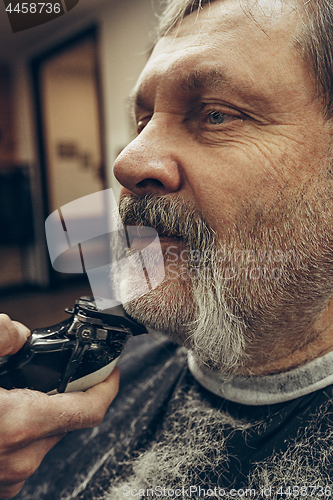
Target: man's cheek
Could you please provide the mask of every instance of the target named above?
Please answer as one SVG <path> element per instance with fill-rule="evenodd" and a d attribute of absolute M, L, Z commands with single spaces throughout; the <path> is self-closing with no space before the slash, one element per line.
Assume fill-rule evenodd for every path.
<path fill-rule="evenodd" d="M 206 213 L 208 201 L 217 198 L 225 209 L 226 220 L 234 221 L 236 213 L 235 209 L 242 199 L 246 199 L 252 196 L 258 196 L 258 187 L 266 183 L 271 191 L 267 197 L 271 197 L 272 187 L 278 193 L 289 180 L 289 173 L 284 166 L 285 152 L 285 143 L 280 144 L 273 133 L 252 133 L 248 132 L 232 137 L 226 138 L 214 147 L 205 146 L 201 151 L 194 149 L 193 154 L 197 158 L 196 162 L 197 168 L 193 168 L 187 173 L 196 201 L 200 204 L 200 208 Z M 265 198 L 265 193 L 261 193 Z"/>

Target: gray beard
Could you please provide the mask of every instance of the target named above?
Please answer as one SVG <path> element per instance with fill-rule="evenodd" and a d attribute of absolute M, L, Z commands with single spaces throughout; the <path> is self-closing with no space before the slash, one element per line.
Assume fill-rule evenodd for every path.
<path fill-rule="evenodd" d="M 134 489 L 144 491 L 144 497 L 152 497 L 151 490 L 158 486 L 166 487 L 166 489 L 187 488 L 192 485 L 205 485 L 205 471 L 211 473 L 215 471 L 217 476 L 223 477 L 223 470 L 227 470 L 229 459 L 226 444 L 229 436 L 236 431 L 240 431 L 245 435 L 265 424 L 261 420 L 251 424 L 233 418 L 227 413 L 208 406 L 203 402 L 194 388 L 187 393 L 185 403 L 166 419 L 160 439 L 151 448 L 136 458 L 126 462 L 126 467 L 132 466 L 132 472 L 128 478 L 112 485 L 107 493 L 95 500 L 119 500 L 124 498 L 124 492 Z M 321 431 L 321 422 L 330 415 L 330 410 L 323 406 L 310 425 L 305 428 L 300 427 L 299 435 L 296 441 L 291 441 L 285 452 L 275 453 L 263 461 L 256 463 L 244 483 L 244 489 L 256 489 L 255 498 L 266 498 L 260 494 L 261 489 L 272 488 L 272 494 L 269 498 L 281 500 L 281 495 L 276 495 L 280 486 L 303 487 L 324 486 L 331 485 L 329 474 L 332 453 L 333 425 L 325 435 Z M 309 493 L 301 498 L 312 498 Z M 199 495 L 192 494 L 192 498 L 199 498 Z M 232 498 L 227 493 L 224 498 Z M 211 485 L 212 490 L 217 485 Z"/>
<path fill-rule="evenodd" d="M 178 259 L 173 273 L 169 272 L 160 286 L 140 298 L 123 304 L 127 313 L 147 326 L 164 332 L 176 342 L 192 350 L 200 362 L 212 368 L 228 373 L 251 374 L 252 367 L 273 358 L 278 359 L 316 339 L 318 332 L 313 330 L 313 324 L 331 297 L 333 286 L 332 249 L 333 241 L 331 227 L 330 195 L 319 194 L 308 201 L 309 197 L 302 196 L 289 205 L 284 201 L 266 213 L 258 210 L 253 217 L 253 207 L 244 207 L 243 218 L 232 227 L 226 225 L 225 233 L 217 238 L 216 234 L 193 208 L 183 204 L 181 200 L 150 195 L 142 199 L 130 196 L 123 199 L 120 205 L 120 213 L 125 224 L 147 225 L 155 228 L 162 234 L 181 237 L 181 248 L 188 250 L 185 275 L 181 273 L 181 263 Z M 136 278 L 132 276 L 126 281 L 129 289 L 137 287 Z M 164 255 L 166 271 L 170 265 L 168 249 Z"/>

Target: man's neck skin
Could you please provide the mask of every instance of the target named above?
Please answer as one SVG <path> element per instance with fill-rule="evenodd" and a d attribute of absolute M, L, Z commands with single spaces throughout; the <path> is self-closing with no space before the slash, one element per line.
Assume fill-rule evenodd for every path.
<path fill-rule="evenodd" d="M 310 341 L 306 342 L 303 346 L 296 350 L 290 351 L 286 348 L 284 353 L 276 359 L 263 364 L 259 363 L 252 366 L 251 375 L 264 375 L 285 372 L 301 366 L 314 359 L 322 356 L 333 350 L 333 296 L 314 324 L 312 330 L 313 334 Z M 248 374 L 248 369 L 246 372 L 239 374 Z"/>

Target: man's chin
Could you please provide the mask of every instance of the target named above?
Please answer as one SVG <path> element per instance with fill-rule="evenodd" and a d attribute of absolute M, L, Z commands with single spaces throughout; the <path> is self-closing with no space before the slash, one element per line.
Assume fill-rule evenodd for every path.
<path fill-rule="evenodd" d="M 183 339 L 184 331 L 186 327 L 193 319 L 193 302 L 190 298 L 192 294 L 186 284 L 168 279 L 171 278 L 167 276 L 160 285 L 147 293 L 143 293 L 133 300 L 124 300 L 126 294 L 122 294 L 123 302 L 123 306 L 127 314 L 133 318 L 146 326 L 162 332 L 171 336 L 174 341 L 181 343 Z M 123 287 L 133 286 L 133 283 L 124 283 Z M 139 295 L 140 287 L 136 283 L 136 290 Z"/>
<path fill-rule="evenodd" d="M 201 342 L 196 346 L 197 342 L 193 342 L 193 334 L 197 325 L 194 316 L 194 312 L 188 310 L 184 313 L 174 308 L 174 304 L 171 304 L 172 299 L 164 299 L 163 304 L 160 300 L 158 303 L 154 297 L 145 296 L 124 304 L 123 306 L 127 314 L 147 328 L 161 332 L 165 335 L 173 342 L 190 350 L 195 358 L 198 365 L 210 368 L 226 375 L 237 374 L 240 368 L 243 369 L 243 359 L 238 355 L 234 357 L 233 363 L 230 363 L 232 349 L 226 353 L 222 354 L 220 360 L 215 356 L 211 356 L 211 351 L 208 347 L 205 342 L 206 335 L 201 332 L 200 337 Z M 220 346 L 223 345 L 223 334 L 221 338 Z M 168 306 L 168 300 L 170 300 L 170 304 Z"/>

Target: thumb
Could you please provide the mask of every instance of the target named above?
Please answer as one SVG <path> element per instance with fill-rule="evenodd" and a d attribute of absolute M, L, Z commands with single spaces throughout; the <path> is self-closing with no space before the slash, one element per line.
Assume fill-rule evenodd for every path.
<path fill-rule="evenodd" d="M 26 326 L 21 323 L 17 321 L 13 321 L 13 323 L 15 326 L 19 334 L 20 339 L 25 342 L 29 336 L 30 334 L 30 330 Z"/>
<path fill-rule="evenodd" d="M 0 356 L 10 355 L 16 353 L 23 345 L 25 343 L 30 332 L 29 329 L 22 324 L 21 323 L 12 321 L 6 314 L 0 314 Z"/>

